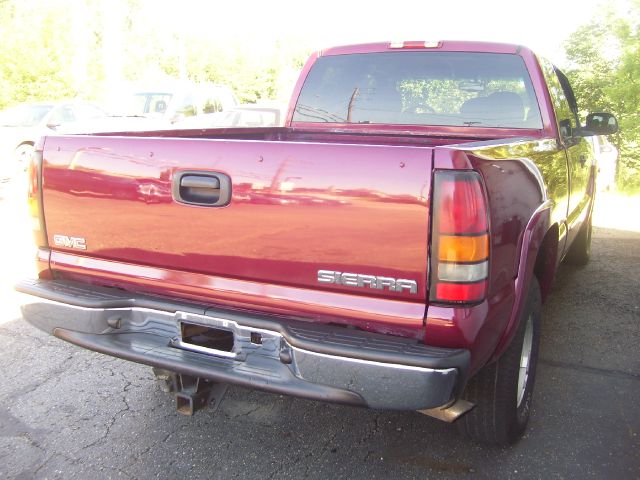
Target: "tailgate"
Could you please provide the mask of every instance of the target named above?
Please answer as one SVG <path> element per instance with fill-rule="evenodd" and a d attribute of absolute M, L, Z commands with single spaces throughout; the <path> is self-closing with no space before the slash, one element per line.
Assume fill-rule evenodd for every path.
<path fill-rule="evenodd" d="M 424 303 L 427 297 L 428 196 L 430 189 L 432 149 L 423 147 L 355 145 L 241 140 L 62 136 L 46 138 L 43 168 L 43 198 L 48 239 L 52 250 L 72 253 L 76 255 L 161 268 L 170 271 L 191 272 L 254 282 Z M 189 185 L 198 185 L 198 178 L 221 177 L 230 197 L 226 206 L 202 206 L 176 200 L 176 181 L 190 175 Z M 388 281 L 379 278 L 415 281 L 418 288 L 391 288 Z M 319 281 L 319 270 L 341 273 L 324 273 L 325 282 Z M 338 282 L 326 282 L 328 277 L 338 278 Z"/>

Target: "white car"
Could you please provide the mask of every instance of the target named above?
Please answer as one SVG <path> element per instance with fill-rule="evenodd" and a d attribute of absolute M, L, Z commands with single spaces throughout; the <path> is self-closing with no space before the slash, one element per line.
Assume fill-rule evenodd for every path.
<path fill-rule="evenodd" d="M 231 88 L 225 85 L 176 80 L 159 82 L 155 85 L 131 85 L 113 92 L 107 97 L 105 104 L 110 105 L 110 116 L 86 122 L 73 124 L 64 129 L 64 133 L 124 132 L 164 130 L 178 128 L 177 124 L 198 117 L 216 115 L 237 105 L 237 100 Z"/>
<path fill-rule="evenodd" d="M 71 124 L 106 117 L 106 112 L 92 103 L 77 101 L 68 101 L 64 102 L 48 102 L 28 104 L 22 104 L 0 112 L 0 177 L 4 178 L 24 169 L 38 139 L 44 135 L 48 135 Z"/>
<path fill-rule="evenodd" d="M 180 122 L 176 123 L 175 128 L 188 129 L 201 129 L 223 127 L 272 127 L 283 126 L 286 114 L 286 106 L 270 104 L 246 104 L 240 105 L 222 112 L 204 115 L 199 115 L 187 118 Z"/>
<path fill-rule="evenodd" d="M 130 87 L 130 91 L 115 101 L 113 115 L 135 116 L 156 119 L 161 119 L 168 124 L 172 124 L 192 116 L 215 113 L 235 107 L 238 103 L 235 95 L 229 86 L 210 83 L 198 83 L 187 81 L 174 81 L 155 85 Z"/>

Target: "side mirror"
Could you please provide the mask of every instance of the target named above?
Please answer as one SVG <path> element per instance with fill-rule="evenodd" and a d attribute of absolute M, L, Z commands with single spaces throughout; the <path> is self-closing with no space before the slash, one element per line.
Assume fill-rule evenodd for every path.
<path fill-rule="evenodd" d="M 56 130 L 59 126 L 59 124 L 50 123 L 46 125 L 49 129 L 54 130 Z"/>
<path fill-rule="evenodd" d="M 598 113 L 587 114 L 586 123 L 584 130 L 594 135 L 608 135 L 616 133 L 619 129 L 617 120 L 613 114 L 600 112 Z"/>

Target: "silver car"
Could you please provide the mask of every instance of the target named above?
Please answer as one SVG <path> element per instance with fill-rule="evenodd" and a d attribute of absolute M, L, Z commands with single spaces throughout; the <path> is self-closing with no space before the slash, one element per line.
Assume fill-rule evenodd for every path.
<path fill-rule="evenodd" d="M 40 137 L 67 125 L 103 117 L 107 115 L 102 109 L 91 103 L 76 101 L 54 102 L 23 104 L 0 112 L 0 171 L 16 171 L 25 167 L 37 141 Z"/>

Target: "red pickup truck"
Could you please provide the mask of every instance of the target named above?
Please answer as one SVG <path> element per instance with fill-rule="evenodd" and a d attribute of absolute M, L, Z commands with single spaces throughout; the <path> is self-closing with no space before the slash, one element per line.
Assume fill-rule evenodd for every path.
<path fill-rule="evenodd" d="M 593 152 L 585 136 L 614 134 L 618 123 L 610 113 L 592 113 L 581 125 L 574 95 L 564 73 L 526 48 L 513 45 L 448 41 L 381 43 L 332 48 L 313 55 L 304 68 L 294 92 L 284 128 L 190 130 L 46 137 L 40 141 L 30 167 L 29 200 L 38 250 L 38 278 L 22 282 L 15 288 L 28 295 L 23 307 L 24 318 L 37 327 L 77 346 L 151 366 L 174 390 L 179 411 L 187 414 L 220 399 L 228 384 L 325 401 L 381 409 L 416 410 L 458 424 L 463 432 L 482 443 L 508 443 L 522 435 L 529 417 L 539 345 L 541 302 L 547 297 L 559 262 L 587 263 L 589 257 L 595 169 Z"/>

